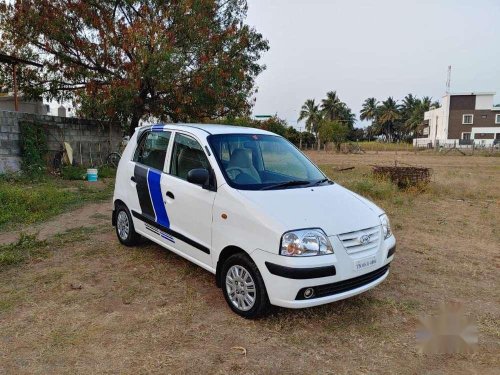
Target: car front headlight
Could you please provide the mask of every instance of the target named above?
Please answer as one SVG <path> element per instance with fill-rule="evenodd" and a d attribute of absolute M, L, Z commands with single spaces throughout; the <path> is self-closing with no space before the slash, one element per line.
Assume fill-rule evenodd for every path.
<path fill-rule="evenodd" d="M 280 254 L 286 256 L 311 256 L 333 254 L 333 248 L 327 236 L 320 228 L 316 229 L 312 229 L 296 230 L 284 233 L 281 239 Z"/>
<path fill-rule="evenodd" d="M 389 219 L 386 214 L 384 214 L 380 216 L 380 218 L 381 222 L 384 236 L 384 240 L 385 239 L 389 238 L 392 234 Z"/>

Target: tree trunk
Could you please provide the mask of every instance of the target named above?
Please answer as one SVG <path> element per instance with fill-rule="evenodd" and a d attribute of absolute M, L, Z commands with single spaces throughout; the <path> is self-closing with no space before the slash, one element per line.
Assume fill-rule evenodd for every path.
<path fill-rule="evenodd" d="M 145 82 L 141 82 L 141 89 L 138 98 L 136 98 L 132 116 L 129 129 L 129 135 L 131 136 L 134 134 L 135 128 L 139 126 L 139 122 L 145 111 L 145 102 L 147 95 L 147 91 Z"/>
<path fill-rule="evenodd" d="M 136 126 L 137 127 L 138 127 L 140 119 L 140 116 L 134 110 L 134 113 L 131 119 L 131 121 L 129 127 L 129 135 L 131 136 L 134 134 Z"/>
<path fill-rule="evenodd" d="M 318 135 L 316 136 L 317 138 L 317 151 L 320 151 L 321 149 L 321 143 Z"/>

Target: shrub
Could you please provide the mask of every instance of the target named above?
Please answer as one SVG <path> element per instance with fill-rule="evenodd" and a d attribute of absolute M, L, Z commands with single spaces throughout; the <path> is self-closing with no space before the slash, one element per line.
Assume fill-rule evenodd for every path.
<path fill-rule="evenodd" d="M 19 122 L 21 135 L 20 139 L 20 143 L 22 159 L 22 163 L 21 168 L 26 174 L 32 178 L 36 178 L 42 176 L 46 169 L 45 156 L 47 152 L 47 143 L 45 130 L 40 124 L 27 122 Z"/>
<path fill-rule="evenodd" d="M 87 169 L 83 167 L 79 166 L 63 166 L 61 169 L 61 176 L 63 179 L 70 180 L 84 180 L 86 177 Z"/>
<path fill-rule="evenodd" d="M 107 165 L 104 165 L 98 168 L 98 177 L 101 178 L 114 178 L 116 174 L 116 169 L 112 167 Z"/>

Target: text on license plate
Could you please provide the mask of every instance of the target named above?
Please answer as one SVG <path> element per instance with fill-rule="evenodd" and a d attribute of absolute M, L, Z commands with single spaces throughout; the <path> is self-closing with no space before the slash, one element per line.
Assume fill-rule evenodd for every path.
<path fill-rule="evenodd" d="M 371 256 L 373 257 L 369 257 L 357 260 L 354 263 L 354 270 L 357 271 L 364 270 L 362 269 L 368 268 L 376 264 L 376 256 Z"/>

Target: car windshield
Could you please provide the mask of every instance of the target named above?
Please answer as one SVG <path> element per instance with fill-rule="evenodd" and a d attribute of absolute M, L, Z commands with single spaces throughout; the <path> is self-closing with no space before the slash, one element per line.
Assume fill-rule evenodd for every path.
<path fill-rule="evenodd" d="M 331 183 L 319 169 L 293 145 L 282 137 L 272 135 L 252 134 L 221 134 L 208 136 L 208 140 L 226 180 L 230 186 L 238 189 L 249 190 L 263 190 L 295 188 Z"/>

